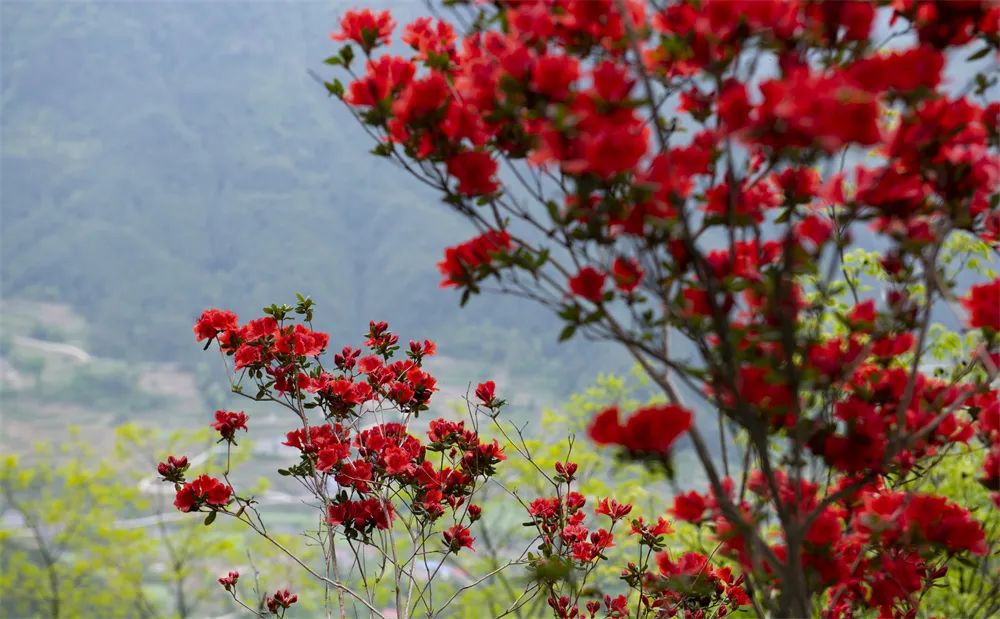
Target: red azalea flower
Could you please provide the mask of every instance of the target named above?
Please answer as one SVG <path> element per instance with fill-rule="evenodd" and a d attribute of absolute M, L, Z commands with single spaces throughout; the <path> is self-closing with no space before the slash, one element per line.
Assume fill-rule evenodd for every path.
<path fill-rule="evenodd" d="M 447 169 L 449 174 L 459 180 L 457 191 L 465 196 L 475 196 L 494 193 L 499 185 L 495 178 L 497 170 L 497 164 L 488 153 L 480 151 L 465 151 L 447 160 Z"/>
<path fill-rule="evenodd" d="M 236 351 L 234 358 L 234 365 L 236 370 L 238 370 L 255 365 L 263 361 L 263 355 L 260 347 L 251 345 L 241 345 Z"/>
<path fill-rule="evenodd" d="M 443 532 L 443 539 L 445 544 L 451 552 L 457 552 L 462 548 L 467 548 L 472 549 L 474 540 L 471 535 L 469 529 L 460 525 L 454 525 Z"/>
<path fill-rule="evenodd" d="M 630 293 L 636 289 L 643 279 L 644 272 L 635 258 L 617 257 L 612 264 L 611 274 L 614 280 L 616 287 L 623 292 Z"/>
<path fill-rule="evenodd" d="M 219 578 L 218 583 L 223 586 L 226 591 L 231 591 L 236 585 L 240 576 L 238 571 L 230 571 L 227 575 Z"/>
<path fill-rule="evenodd" d="M 328 344 L 329 338 L 328 334 L 311 330 L 301 324 L 297 324 L 293 327 L 289 327 L 275 339 L 274 350 L 279 353 L 289 355 L 312 357 L 321 354 Z"/>
<path fill-rule="evenodd" d="M 619 410 L 616 406 L 612 406 L 599 413 L 594 419 L 588 429 L 588 434 L 595 443 L 600 445 L 617 444 L 621 436 L 621 428 L 619 418 Z"/>
<path fill-rule="evenodd" d="M 854 306 L 847 315 L 847 319 L 852 326 L 856 328 L 865 327 L 873 324 L 877 317 L 877 312 L 874 300 L 866 300 Z"/>
<path fill-rule="evenodd" d="M 174 503 L 175 507 L 182 512 L 198 511 L 202 505 L 220 507 L 228 504 L 232 493 L 232 488 L 215 478 L 206 475 L 202 475 L 194 480 L 183 485 L 177 492 Z"/>
<path fill-rule="evenodd" d="M 292 593 L 286 588 L 286 589 L 276 591 L 272 596 L 268 596 L 265 602 L 268 609 L 272 614 L 278 614 L 278 609 L 287 609 L 298 601 L 297 595 Z"/>
<path fill-rule="evenodd" d="M 451 25 L 446 22 L 439 20 L 435 21 L 428 17 L 421 17 L 408 24 L 405 28 L 402 41 L 420 52 L 419 58 L 426 59 L 429 54 L 448 55 L 453 51 L 456 35 Z"/>
<path fill-rule="evenodd" d="M 342 461 L 350 457 L 350 447 L 348 443 L 333 442 L 324 445 L 318 452 L 316 468 L 321 471 L 328 471 Z"/>
<path fill-rule="evenodd" d="M 579 76 L 579 61 L 572 56 L 562 55 L 546 54 L 538 58 L 533 68 L 531 85 L 533 89 L 555 101 L 563 101 L 569 96 L 571 85 Z"/>
<path fill-rule="evenodd" d="M 491 380 L 479 384 L 476 389 L 475 392 L 476 397 L 486 406 L 490 406 L 493 402 L 495 398 L 495 382 Z"/>
<path fill-rule="evenodd" d="M 983 475 L 979 480 L 982 485 L 993 492 L 1000 491 L 1000 445 L 993 450 L 987 454 L 982 466 L 982 471 Z"/>
<path fill-rule="evenodd" d="M 961 299 L 961 303 L 969 313 L 969 322 L 970 327 L 989 329 L 995 331 L 1000 331 L 1000 277 L 989 283 L 972 286 L 966 296 Z"/>
<path fill-rule="evenodd" d="M 615 444 L 623 447 L 633 454 L 665 454 L 669 452 L 675 440 L 689 428 L 693 418 L 691 412 L 677 405 L 661 405 L 642 408 L 638 410 L 621 425 L 618 419 L 618 409 L 614 407 L 607 409 L 597 416 L 589 430 L 589 435 L 597 444 Z"/>
<path fill-rule="evenodd" d="M 818 250 L 830 237 L 833 231 L 833 223 L 827 218 L 814 215 L 808 215 L 795 225 L 795 231 L 799 236 L 808 240 L 812 243 L 814 250 Z"/>
<path fill-rule="evenodd" d="M 208 309 L 203 312 L 194 326 L 193 330 L 196 336 L 196 341 L 210 340 L 216 337 L 221 333 L 229 331 L 234 331 L 238 329 L 238 318 L 236 314 L 228 310 Z"/>
<path fill-rule="evenodd" d="M 165 462 L 160 462 L 157 467 L 158 473 L 167 481 L 179 483 L 184 481 L 184 473 L 189 467 L 189 462 L 186 456 L 177 457 L 170 455 Z"/>
<path fill-rule="evenodd" d="M 944 56 L 940 51 L 926 45 L 882 55 L 874 55 L 863 59 L 847 67 L 846 73 L 863 88 L 876 93 L 891 90 L 898 92 L 908 92 L 922 88 L 933 89 L 938 85 L 944 64 Z"/>
<path fill-rule="evenodd" d="M 436 355 L 436 343 L 430 340 L 426 339 L 422 343 L 410 340 L 409 347 L 408 356 L 419 362 L 425 357 Z"/>
<path fill-rule="evenodd" d="M 571 482 L 575 479 L 575 475 L 578 469 L 578 464 L 573 462 L 561 462 L 557 461 L 554 466 L 556 473 L 567 482 Z"/>
<path fill-rule="evenodd" d="M 394 141 L 399 142 L 408 142 L 410 135 L 407 126 L 411 123 L 419 122 L 449 103 L 450 97 L 449 85 L 446 79 L 439 73 L 432 73 L 424 77 L 410 82 L 403 88 L 398 97 L 392 104 L 392 113 L 394 117 L 390 127 L 390 132 Z"/>
<path fill-rule="evenodd" d="M 446 250 L 444 260 L 438 263 L 439 270 L 445 277 L 440 286 L 445 287 L 465 285 L 475 278 L 477 268 L 492 263 L 494 254 L 503 254 L 511 249 L 511 237 L 506 231 L 497 232 L 490 231 L 459 245 Z"/>
<path fill-rule="evenodd" d="M 239 332 L 240 338 L 247 342 L 253 342 L 266 337 L 275 335 L 278 329 L 276 320 L 269 315 L 264 317 L 252 320 L 242 327 Z"/>
<path fill-rule="evenodd" d="M 610 498 L 603 498 L 598 505 L 594 513 L 608 516 L 614 521 L 621 519 L 630 513 L 632 509 L 632 505 L 619 503 L 614 499 Z"/>
<path fill-rule="evenodd" d="M 688 522 L 696 523 L 701 521 L 707 508 L 707 503 L 704 497 L 700 494 L 694 491 L 675 495 L 673 508 L 669 512 L 679 519 Z"/>
<path fill-rule="evenodd" d="M 230 442 L 234 442 L 235 431 L 239 430 L 248 431 L 247 423 L 248 417 L 245 412 L 240 412 L 217 410 L 215 413 L 215 420 L 210 427 L 219 432 L 223 439 Z"/>
<path fill-rule="evenodd" d="M 581 269 L 578 274 L 569 279 L 569 286 L 572 293 L 585 299 L 593 303 L 598 303 L 603 300 L 604 292 L 604 288 L 607 276 L 589 265 Z"/>
<path fill-rule="evenodd" d="M 416 71 L 415 65 L 410 61 L 400 57 L 386 55 L 367 62 L 365 75 L 359 79 L 351 83 L 344 97 L 345 101 L 351 105 L 358 106 L 373 106 L 395 94 L 410 83 Z"/>
<path fill-rule="evenodd" d="M 717 107 L 720 123 L 729 131 L 737 131 L 749 124 L 751 108 L 746 86 L 734 80 L 729 80 L 723 87 L 719 95 Z"/>
<path fill-rule="evenodd" d="M 482 508 L 478 505 L 473 504 L 468 506 L 468 513 L 470 522 L 475 522 L 481 518 Z"/>
<path fill-rule="evenodd" d="M 396 23 L 387 9 L 376 14 L 369 9 L 348 11 L 341 19 L 340 24 L 341 30 L 330 35 L 332 40 L 339 41 L 351 40 L 361 45 L 366 53 L 375 47 L 381 45 L 388 45 L 391 41 L 391 35 Z"/>

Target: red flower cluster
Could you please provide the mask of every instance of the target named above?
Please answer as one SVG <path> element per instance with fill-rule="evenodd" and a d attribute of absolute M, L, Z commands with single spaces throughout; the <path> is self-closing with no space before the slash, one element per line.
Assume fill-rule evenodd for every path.
<path fill-rule="evenodd" d="M 932 0 L 920 2 L 913 0 L 903 0 L 894 4 L 897 16 L 902 16 L 911 21 L 916 27 L 920 41 L 941 48 L 967 44 L 979 35 L 989 35 L 996 36 L 1000 28 L 1000 11 L 994 4 L 987 2 L 966 2 L 956 3 L 940 0 Z"/>
<path fill-rule="evenodd" d="M 364 342 L 371 354 L 362 357 L 360 348 L 345 347 L 333 357 L 335 373 L 325 371 L 319 358 L 328 345 L 328 336 L 295 322 L 296 314 L 311 322 L 312 302 L 302 298 L 296 308 L 273 306 L 266 310 L 269 315 L 240 326 L 234 314 L 220 321 L 217 314 L 206 312 L 204 331 L 218 340 L 222 351 L 237 358 L 236 368 L 258 384 L 259 399 L 274 392 L 300 397 L 305 410 L 319 409 L 324 417 L 323 423 L 302 426 L 288 432 L 284 444 L 299 450 L 300 462 L 281 474 L 306 478 L 318 473 L 336 483 L 340 490 L 326 506 L 326 523 L 342 528 L 351 539 L 369 539 L 373 531 L 391 528 L 400 496 L 408 497 L 407 510 L 429 525 L 450 510 L 461 520 L 459 509 L 505 457 L 497 441 L 482 442 L 476 432 L 466 429 L 463 422 L 431 420 L 426 444 L 406 430 L 409 417 L 427 409 L 437 381 L 420 364 L 437 350 L 431 340 L 410 341 L 405 360 L 392 360 L 400 348 L 399 339 L 384 322 L 371 322 Z M 179 489 L 177 505 L 183 511 L 228 505 L 232 489 L 205 475 Z M 241 412 L 217 411 L 212 427 L 231 443 L 237 430 L 246 430 L 247 415 Z M 401 422 L 381 422 L 361 430 L 357 424 L 369 407 L 381 419 L 391 407 L 401 413 Z M 495 411 L 505 403 L 496 397 L 492 380 L 476 388 L 485 405 Z M 461 533 L 460 521 L 448 532 L 449 545 L 469 546 L 472 539 Z M 183 470 L 167 462 L 160 466 L 172 478 L 183 482 Z M 479 518 L 482 509 L 473 505 L 465 512 L 471 522 Z M 428 451 L 443 455 L 428 458 Z"/>
<path fill-rule="evenodd" d="M 347 500 L 336 503 L 329 506 L 326 522 L 333 525 L 343 525 L 347 530 L 365 535 L 369 533 L 374 529 L 387 529 L 395 518 L 395 513 L 391 503 L 372 498 L 357 500 Z"/>
<path fill-rule="evenodd" d="M 648 547 L 650 559 L 655 551 L 659 572 L 649 570 L 647 565 L 629 564 L 620 576 L 630 587 L 641 592 L 640 603 L 643 608 L 651 608 L 668 615 L 679 608 L 688 607 L 704 612 L 714 609 L 719 617 L 751 602 L 742 585 L 743 577 L 735 578 L 731 569 L 711 567 L 707 557 L 693 553 L 686 554 L 675 564 L 664 551 L 665 537 L 674 532 L 670 524 L 662 516 L 651 523 L 641 518 L 630 521 L 630 534 L 636 536 L 641 547 Z M 611 518 L 611 527 L 592 530 L 585 526 L 585 497 L 571 489 L 577 467 L 576 463 L 557 463 L 554 482 L 557 487 L 557 497 L 535 499 L 527 508 L 540 537 L 540 556 L 535 559 L 535 569 L 541 570 L 559 561 L 587 573 L 594 569 L 599 561 L 606 560 L 605 551 L 614 546 L 613 527 L 632 512 L 632 506 L 609 498 L 600 500 L 593 513 Z M 628 596 L 587 601 L 586 608 L 590 617 L 595 617 L 602 607 L 607 610 L 606 617 L 629 617 Z M 577 598 L 559 594 L 554 589 L 547 601 L 555 617 L 569 619 L 583 616 L 577 604 Z"/>
<path fill-rule="evenodd" d="M 188 458 L 183 456 L 177 457 L 170 455 L 165 462 L 160 462 L 157 467 L 158 474 L 166 481 L 180 483 L 184 481 L 184 474 L 189 467 L 189 463 Z"/>
<path fill-rule="evenodd" d="M 615 545 L 612 533 L 615 523 L 631 510 L 631 506 L 615 503 L 611 506 L 605 499 L 594 513 L 606 515 L 613 520 L 610 529 L 600 528 L 593 531 L 584 526 L 586 515 L 583 509 L 586 504 L 586 498 L 579 493 L 570 489 L 572 480 L 563 477 L 567 492 L 561 496 L 535 499 L 528 507 L 528 512 L 541 537 L 541 551 L 544 557 L 556 551 L 566 554 L 567 560 L 579 563 L 583 568 L 604 558 L 603 551 Z M 573 463 L 560 464 L 564 471 L 568 465 L 576 467 Z"/>
<path fill-rule="evenodd" d="M 425 445 L 398 423 L 380 424 L 352 435 L 351 431 L 340 423 L 309 427 L 308 434 L 302 429 L 289 432 L 285 444 L 300 449 L 304 462 L 329 475 L 343 488 L 352 490 L 360 498 L 339 500 L 330 506 L 327 521 L 364 536 L 374 529 L 387 529 L 394 518 L 393 504 L 379 499 L 372 493 L 388 484 L 405 487 L 414 498 L 409 508 L 429 520 L 436 520 L 448 509 L 457 510 L 474 490 L 477 478 L 494 474 L 494 467 L 506 458 L 496 442 L 482 443 L 475 433 L 465 429 L 464 423 L 436 419 L 431 421 L 427 434 L 429 442 Z M 426 457 L 427 450 L 446 453 L 454 466 L 435 467 Z M 478 518 L 479 508 L 472 510 L 470 505 L 469 517 Z"/>
<path fill-rule="evenodd" d="M 454 525 L 443 532 L 443 542 L 450 552 L 456 553 L 463 548 L 467 548 L 472 549 L 474 540 L 471 535 L 468 528 L 458 525 Z"/>
<path fill-rule="evenodd" d="M 204 311 L 194 326 L 194 332 L 196 336 L 196 341 L 211 340 L 215 338 L 221 333 L 236 329 L 238 325 L 237 315 L 227 310 L 209 309 Z"/>
<path fill-rule="evenodd" d="M 233 591 L 238 581 L 240 575 L 238 571 L 231 571 L 225 576 L 223 576 L 218 579 L 218 583 L 227 591 Z"/>
<path fill-rule="evenodd" d="M 993 332 L 1000 332 L 1000 277 L 989 283 L 971 286 L 968 294 L 960 301 L 969 313 L 969 323 L 971 327 L 987 329 Z"/>
<path fill-rule="evenodd" d="M 442 287 L 470 285 L 484 277 L 488 272 L 495 257 L 510 251 L 512 247 L 510 235 L 505 232 L 494 232 L 490 231 L 457 246 L 446 250 L 444 260 L 438 263 L 438 268 L 445 278 L 442 282 Z"/>
<path fill-rule="evenodd" d="M 499 186 L 495 178 L 497 170 L 497 164 L 492 159 L 489 154 L 481 151 L 465 151 L 447 160 L 447 172 L 459 180 L 457 191 L 465 196 L 476 196 L 495 192 Z"/>
<path fill-rule="evenodd" d="M 622 424 L 619 419 L 619 411 L 617 407 L 610 407 L 596 416 L 588 431 L 590 436 L 597 444 L 622 446 L 629 454 L 636 456 L 651 455 L 663 457 L 668 454 L 677 438 L 690 428 L 692 421 L 691 412 L 677 405 L 661 405 L 641 408 L 636 411 Z"/>
<path fill-rule="evenodd" d="M 751 600 L 743 586 L 744 576 L 735 577 L 730 568 L 711 566 L 708 556 L 695 552 L 685 552 L 674 561 L 666 551 L 656 555 L 656 563 L 660 574 L 648 574 L 645 585 L 658 594 L 654 607 L 666 609 L 674 608 L 683 603 L 685 598 L 707 595 L 712 599 L 704 605 L 718 609 L 718 616 L 723 616 L 729 612 L 750 604 Z"/>
<path fill-rule="evenodd" d="M 276 615 L 283 612 L 298 601 L 298 596 L 292 593 L 286 588 L 281 590 L 277 590 L 273 595 L 268 596 L 265 600 L 265 604 L 269 612 Z"/>
<path fill-rule="evenodd" d="M 593 303 L 599 303 L 603 300 L 606 275 L 590 266 L 582 268 L 579 273 L 569 279 L 569 289 L 574 294 Z"/>
<path fill-rule="evenodd" d="M 748 102 L 747 92 L 740 87 L 727 90 L 725 98 L 721 100 L 720 117 L 728 118 L 727 127 L 733 130 L 745 130 L 747 141 L 776 150 L 792 148 L 818 148 L 828 152 L 833 152 L 849 144 L 872 145 L 880 140 L 878 118 L 879 110 L 875 96 L 854 84 L 842 73 L 830 75 L 814 75 L 805 68 L 797 68 L 779 79 L 767 81 L 760 85 L 763 102 L 754 108 Z M 739 116 L 752 109 L 752 113 L 740 120 Z"/>
<path fill-rule="evenodd" d="M 833 496 L 833 503 L 819 511 L 807 532 L 803 565 L 807 577 L 823 584 L 818 592 L 828 589 L 833 603 L 828 611 L 831 616 L 850 616 L 855 608 L 875 608 L 890 616 L 895 616 L 891 609 L 910 608 L 912 596 L 943 576 L 944 572 L 933 567 L 938 557 L 961 553 L 983 554 L 986 550 L 982 526 L 964 509 L 941 497 L 890 490 L 869 484 L 852 492 L 842 492 L 857 479 L 846 478 L 823 493 L 816 484 L 804 480 L 796 486 L 782 471 L 776 471 L 777 497 L 782 507 L 801 514 L 816 509 L 822 499 Z M 722 544 L 722 552 L 739 561 L 745 571 L 754 570 L 742 538 L 736 534 L 735 525 L 720 510 L 720 497 L 690 492 L 676 496 L 672 512 L 679 518 L 692 522 L 705 522 Z M 739 510 L 751 517 L 763 517 L 766 503 L 734 500 L 732 481 L 727 479 L 725 485 L 729 501 L 736 502 Z M 772 488 L 761 471 L 754 471 L 747 486 L 753 495 L 763 499 L 773 496 Z M 779 543 L 771 549 L 778 558 L 784 560 L 787 548 Z M 772 585 L 781 587 L 771 574 Z"/>
<path fill-rule="evenodd" d="M 942 497 L 883 490 L 876 490 L 862 495 L 862 506 L 853 517 L 857 520 L 856 529 L 861 540 L 867 537 L 870 544 L 876 542 L 887 547 L 894 544 L 915 545 L 926 544 L 938 546 L 952 553 L 968 552 L 982 555 L 987 551 L 982 526 L 964 509 Z"/>
<path fill-rule="evenodd" d="M 984 486 L 991 491 L 994 504 L 1000 508 L 1000 391 L 991 391 L 978 398 L 973 398 L 972 407 L 978 411 L 976 428 L 978 437 L 988 451 L 982 467 L 982 476 L 979 481 Z"/>
<path fill-rule="evenodd" d="M 341 31 L 331 34 L 331 38 L 335 41 L 353 41 L 361 45 L 366 53 L 377 46 L 389 44 L 395 24 L 389 11 L 383 11 L 376 14 L 369 9 L 357 11 L 348 11 L 340 21 Z"/>
<path fill-rule="evenodd" d="M 177 492 L 174 503 L 175 507 L 182 512 L 201 511 L 203 507 L 207 507 L 210 511 L 220 508 L 224 508 L 230 501 L 232 493 L 232 488 L 221 481 L 207 475 L 201 475 L 192 481 L 184 484 Z"/>
<path fill-rule="evenodd" d="M 219 432 L 222 440 L 235 444 L 235 434 L 237 430 L 248 431 L 247 424 L 248 417 L 245 412 L 240 412 L 217 410 L 215 413 L 215 420 L 210 427 Z"/>

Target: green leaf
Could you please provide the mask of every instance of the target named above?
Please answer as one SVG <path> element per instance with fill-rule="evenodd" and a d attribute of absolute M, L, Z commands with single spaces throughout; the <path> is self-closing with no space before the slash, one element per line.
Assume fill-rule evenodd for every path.
<path fill-rule="evenodd" d="M 570 324 L 563 328 L 559 335 L 558 341 L 562 342 L 569 339 L 574 335 L 577 328 L 576 324 Z"/>
<path fill-rule="evenodd" d="M 986 46 L 972 54 L 966 58 L 966 62 L 972 61 L 980 59 L 984 57 L 989 53 L 991 48 L 988 46 Z"/>
<path fill-rule="evenodd" d="M 214 511 L 213 511 L 208 514 L 204 521 L 204 525 L 207 526 L 211 525 L 215 520 L 218 512 Z"/>
<path fill-rule="evenodd" d="M 330 82 L 324 82 L 325 87 L 330 95 L 340 98 L 342 97 L 344 92 L 344 88 L 342 84 L 338 79 L 335 79 Z"/>
<path fill-rule="evenodd" d="M 354 58 L 354 54 L 352 46 L 347 45 L 340 50 L 339 54 L 345 67 L 349 67 Z"/>

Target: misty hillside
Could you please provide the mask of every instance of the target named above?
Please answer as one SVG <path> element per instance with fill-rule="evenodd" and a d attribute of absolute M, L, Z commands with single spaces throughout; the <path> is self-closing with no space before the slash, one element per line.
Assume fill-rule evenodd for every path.
<path fill-rule="evenodd" d="M 545 311 L 528 311 L 513 299 L 474 299 L 463 312 L 453 291 L 439 290 L 436 263 L 444 248 L 472 235 L 463 223 L 391 163 L 368 155 L 369 141 L 344 108 L 306 73 L 336 49 L 326 36 L 347 5 L 293 2 L 164 2 L 69 3 L 3 2 L 2 6 L 2 237 L 0 241 L 0 291 L 3 297 L 66 303 L 90 323 L 88 350 L 98 355 L 143 360 L 191 361 L 197 353 L 190 334 L 192 321 L 205 306 L 226 306 L 250 318 L 266 303 L 291 301 L 296 290 L 309 294 L 320 304 L 319 325 L 332 333 L 332 344 L 354 342 L 371 318 L 389 320 L 403 338 L 431 337 L 451 356 L 477 359 L 527 373 L 545 372 L 562 391 L 588 383 L 599 370 L 623 367 L 623 360 L 595 368 L 592 355 L 563 353 L 560 365 L 549 362 L 559 325 Z M 404 4 L 401 18 L 422 6 Z M 573 343 L 579 353 L 593 345 Z"/>

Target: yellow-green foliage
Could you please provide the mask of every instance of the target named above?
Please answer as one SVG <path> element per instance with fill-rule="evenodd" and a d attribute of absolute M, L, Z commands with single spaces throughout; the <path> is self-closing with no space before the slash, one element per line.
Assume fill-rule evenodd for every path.
<path fill-rule="evenodd" d="M 984 526 L 989 552 L 986 556 L 955 559 L 948 563 L 949 571 L 942 583 L 923 597 L 919 617 L 995 617 L 1000 615 L 1000 512 L 992 502 L 989 491 L 975 480 L 982 475 L 981 466 L 985 454 L 982 449 L 968 446 L 956 446 L 940 457 L 938 464 L 929 470 L 918 486 L 918 491 L 942 495 L 970 510 Z"/>
<path fill-rule="evenodd" d="M 141 530 L 115 526 L 117 519 L 141 513 L 146 504 L 133 483 L 129 484 L 130 475 L 121 473 L 109 463 L 101 460 L 84 445 L 72 440 L 58 446 L 39 446 L 36 455 L 37 464 L 23 467 L 15 456 L 5 457 L 0 464 L 0 484 L 3 494 L 4 526 L 0 536 L 0 597 L 4 615 L 12 617 L 127 617 L 140 615 L 150 604 L 143 587 L 144 559 L 155 551 L 155 542 Z M 58 456 L 60 464 L 52 465 Z"/>
<path fill-rule="evenodd" d="M 167 433 L 127 424 L 116 431 L 116 448 L 113 453 L 97 454 L 70 428 L 68 439 L 58 445 L 39 444 L 28 458 L 4 457 L 0 462 L 0 511 L 3 515 L 0 539 L 0 617 L 109 618 L 151 616 L 167 618 L 229 613 L 237 608 L 215 581 L 219 574 L 235 568 L 241 572 L 240 596 L 252 605 L 277 588 L 288 586 L 300 592 L 301 608 L 307 612 L 322 603 L 322 590 L 268 542 L 259 538 L 233 519 L 220 518 L 208 528 L 198 514 L 181 514 L 173 508 L 170 488 L 163 494 L 142 493 L 139 481 L 152 477 L 156 462 L 170 453 L 201 453 L 215 442 L 208 431 Z M 299 533 L 275 532 L 273 537 L 304 560 L 316 566 L 316 554 Z M 191 473 L 211 472 L 218 475 L 220 463 L 210 459 Z M 247 450 L 236 450 L 235 466 Z M 248 489 L 259 493 L 263 486 Z"/>

